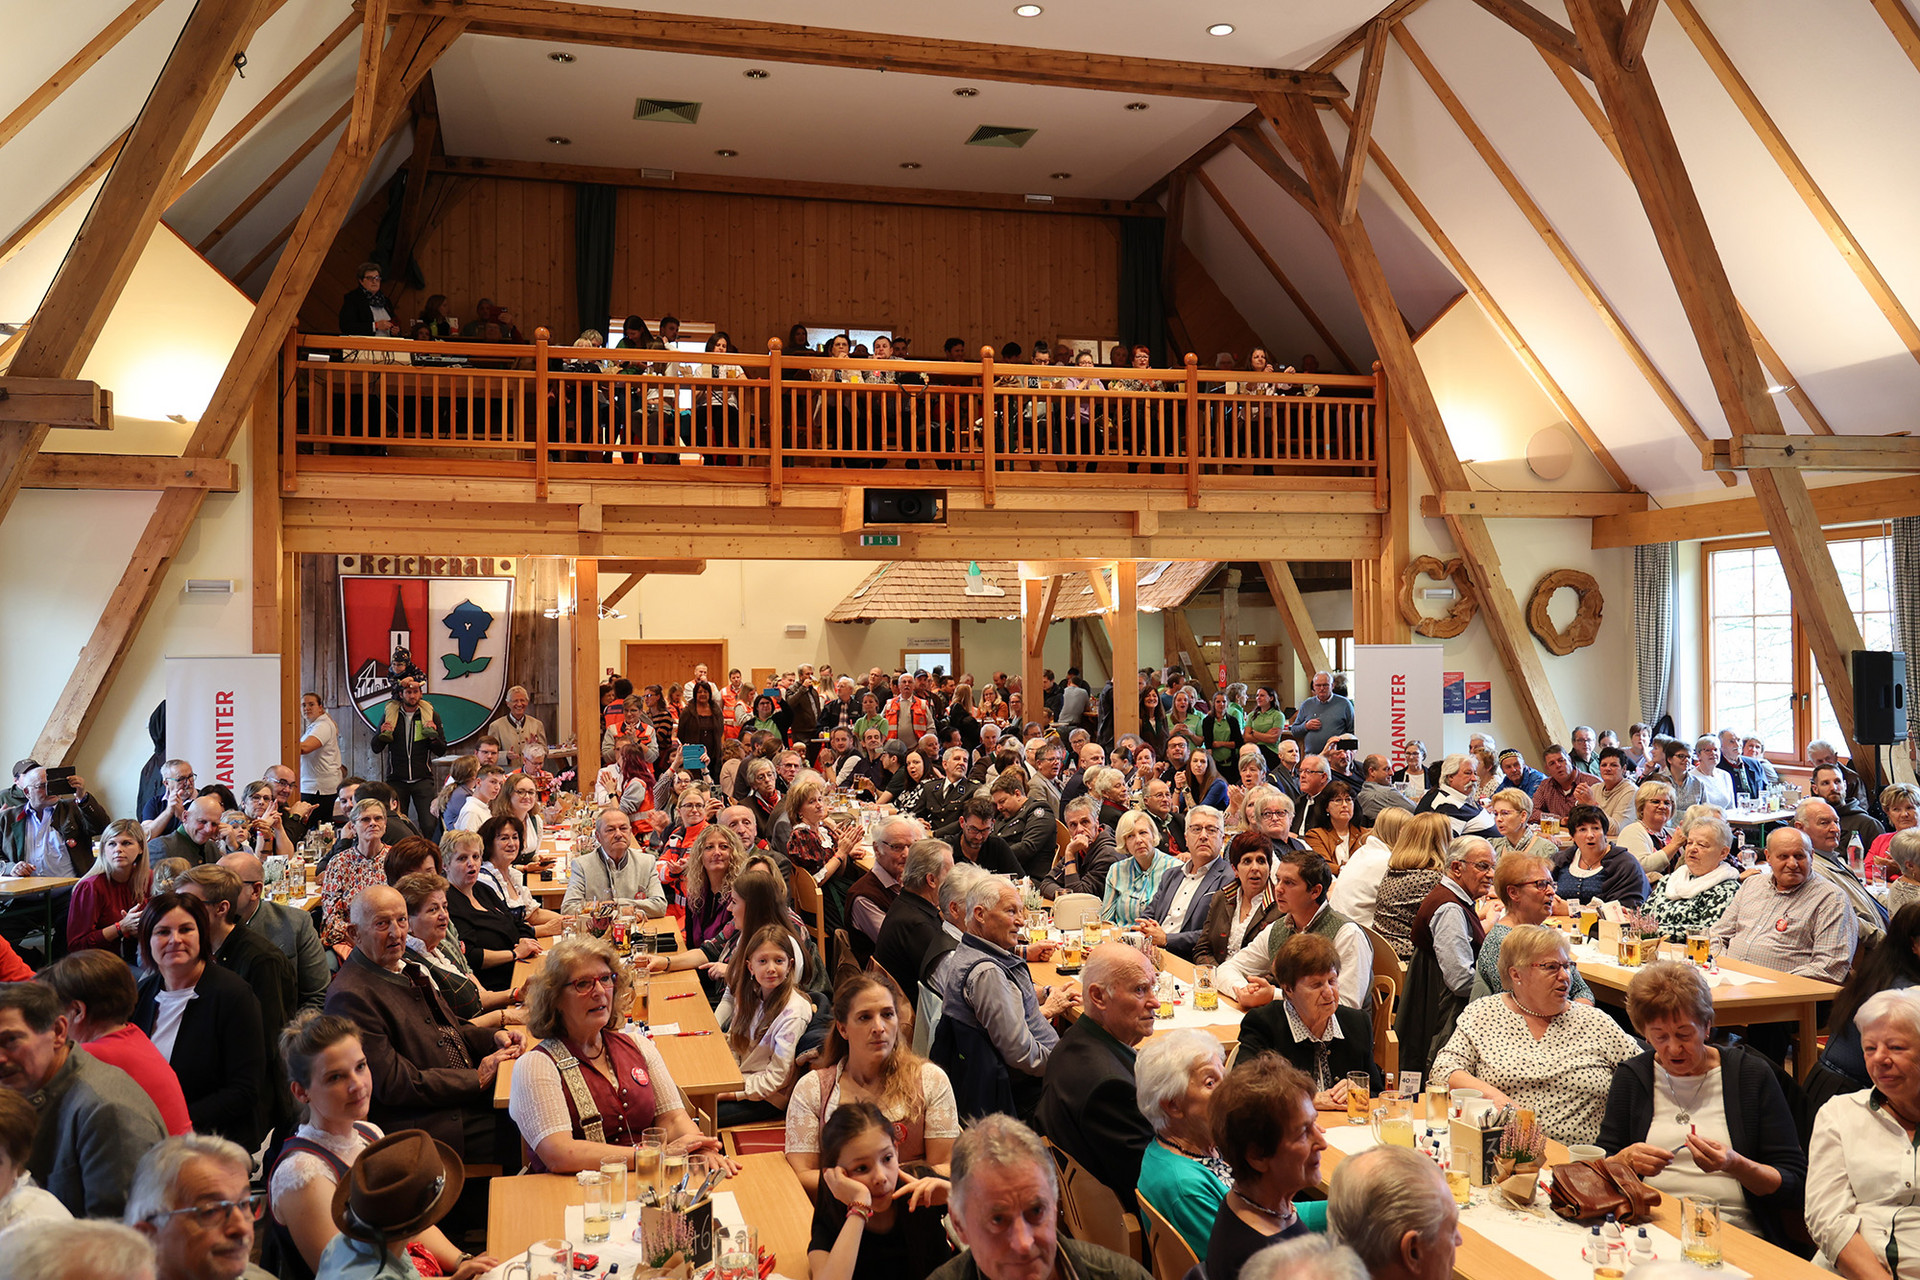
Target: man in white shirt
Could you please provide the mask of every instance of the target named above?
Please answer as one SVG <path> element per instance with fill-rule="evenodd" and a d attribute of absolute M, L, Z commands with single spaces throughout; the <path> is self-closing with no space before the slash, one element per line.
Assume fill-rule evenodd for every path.
<path fill-rule="evenodd" d="M 1328 937 L 1340 959 L 1340 1001 L 1349 1008 L 1366 1009 L 1371 1003 L 1372 947 L 1360 925 L 1328 906 L 1327 894 L 1335 879 L 1324 858 L 1316 853 L 1289 852 L 1274 861 L 1274 898 L 1285 914 L 1219 967 L 1215 986 L 1244 1007 L 1268 1004 L 1277 994 L 1270 981 L 1273 957 L 1282 945 L 1297 932 L 1313 932 Z"/>
<path fill-rule="evenodd" d="M 303 801 L 324 813 L 345 777 L 339 745 L 338 729 L 316 693 L 309 692 L 302 695 L 303 735 L 297 746 L 300 752 L 299 787 Z"/>
<path fill-rule="evenodd" d="M 529 741 L 547 742 L 546 728 L 541 721 L 529 715 L 530 697 L 525 687 L 516 685 L 508 690 L 506 696 L 506 713 L 492 721 L 487 728 L 487 733 L 499 741 L 504 758 L 511 767 L 518 768 L 522 762 L 522 744 Z"/>

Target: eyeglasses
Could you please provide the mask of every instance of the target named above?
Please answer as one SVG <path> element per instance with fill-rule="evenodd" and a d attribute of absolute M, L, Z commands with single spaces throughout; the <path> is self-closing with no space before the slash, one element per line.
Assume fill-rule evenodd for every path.
<path fill-rule="evenodd" d="M 513 795 L 520 797 L 537 797 L 538 794 L 537 789 L 529 788 L 515 788 Z"/>
<path fill-rule="evenodd" d="M 260 1220 L 266 1197 L 260 1196 L 246 1199 L 207 1202 L 170 1210 L 154 1212 L 146 1219 L 150 1224 L 184 1215 L 191 1215 L 195 1224 L 203 1229 L 211 1230 L 223 1225 L 230 1214 L 237 1211 L 250 1220 Z"/>
<path fill-rule="evenodd" d="M 583 995 L 592 995 L 598 987 L 604 986 L 610 990 L 615 986 L 616 978 L 611 974 L 574 978 L 568 984 L 574 992 Z"/>
<path fill-rule="evenodd" d="M 1555 889 L 1556 885 L 1553 880 L 1544 878 L 1518 882 L 1513 887 L 1524 888 L 1544 889 L 1550 891 Z"/>
<path fill-rule="evenodd" d="M 1572 973 L 1578 966 L 1568 962 L 1544 962 L 1531 965 L 1535 969 L 1550 976 L 1558 976 Z"/>

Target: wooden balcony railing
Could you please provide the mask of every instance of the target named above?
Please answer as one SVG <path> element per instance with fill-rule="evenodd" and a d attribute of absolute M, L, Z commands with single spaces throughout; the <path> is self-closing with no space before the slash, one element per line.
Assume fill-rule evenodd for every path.
<path fill-rule="evenodd" d="M 544 498 L 549 480 L 583 478 L 716 479 L 711 467 L 730 468 L 726 476 L 769 485 L 774 502 L 785 483 L 847 481 L 841 469 L 886 470 L 889 484 L 981 488 L 990 504 L 997 484 L 1058 484 L 1059 473 L 1107 477 L 1092 484 L 1184 490 L 1196 506 L 1203 476 L 1251 488 L 1373 488 L 1384 503 L 1383 378 L 1318 374 L 1254 379 L 1244 372 L 1199 370 L 1191 354 L 1181 370 L 997 365 L 986 350 L 978 363 L 853 360 L 784 356 L 776 340 L 766 355 L 621 351 L 551 346 L 541 329 L 530 347 L 289 334 L 283 353 L 281 486 L 292 493 L 301 470 L 532 478 Z"/>

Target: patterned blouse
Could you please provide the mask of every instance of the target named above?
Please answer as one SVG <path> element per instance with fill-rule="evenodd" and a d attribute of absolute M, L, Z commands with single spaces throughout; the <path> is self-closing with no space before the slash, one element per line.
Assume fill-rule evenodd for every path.
<path fill-rule="evenodd" d="M 1108 870 L 1101 911 L 1101 919 L 1107 922 L 1130 926 L 1141 917 L 1152 899 L 1162 875 L 1182 865 L 1179 860 L 1156 849 L 1149 866 L 1143 870 L 1137 858 L 1129 854 L 1115 861 Z"/>
<path fill-rule="evenodd" d="M 1623 1031 L 1606 1011 L 1574 1003 L 1550 1021 L 1545 1036 L 1536 1042 L 1525 1018 L 1509 1008 L 1503 996 L 1492 995 L 1473 1002 L 1461 1013 L 1455 1033 L 1432 1062 L 1432 1079 L 1446 1081 L 1456 1072 L 1468 1073 L 1508 1095 L 1517 1107 L 1533 1109 L 1549 1137 L 1566 1144 L 1593 1143 L 1597 1137 L 1614 1068 L 1641 1052 L 1640 1045 Z"/>
<path fill-rule="evenodd" d="M 1439 880 L 1441 873 L 1433 869 L 1388 870 L 1381 883 L 1376 903 L 1375 930 L 1387 939 L 1403 962 L 1410 961 L 1412 954 L 1411 932 L 1420 905 Z"/>
<path fill-rule="evenodd" d="M 324 926 L 322 941 L 325 946 L 350 945 L 353 941 L 347 913 L 352 900 L 364 888 L 386 885 L 385 869 L 386 845 L 379 846 L 372 857 L 364 856 L 356 842 L 345 847 L 328 862 L 321 879 Z"/>
<path fill-rule="evenodd" d="M 1741 886 L 1740 876 L 1731 866 L 1724 864 L 1706 877 L 1693 877 L 1683 864 L 1680 868 L 1663 877 L 1646 900 L 1643 910 L 1657 921 L 1665 938 L 1683 943 L 1690 932 L 1706 933 L 1719 921 Z M 1685 897 L 1676 895 L 1676 889 L 1684 893 L 1690 889 L 1698 890 Z M 1714 880 L 1703 888 L 1697 887 L 1702 879 Z"/>

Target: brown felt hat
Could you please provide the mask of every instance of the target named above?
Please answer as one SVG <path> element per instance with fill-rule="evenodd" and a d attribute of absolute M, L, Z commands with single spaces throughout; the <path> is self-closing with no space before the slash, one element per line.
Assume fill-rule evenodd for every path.
<path fill-rule="evenodd" d="M 332 1204 L 332 1218 L 341 1232 L 355 1239 L 374 1243 L 409 1237 L 434 1224 L 454 1206 L 464 1185 L 464 1166 L 459 1156 L 449 1147 L 418 1129 L 393 1133 L 368 1146 L 336 1188 Z"/>

